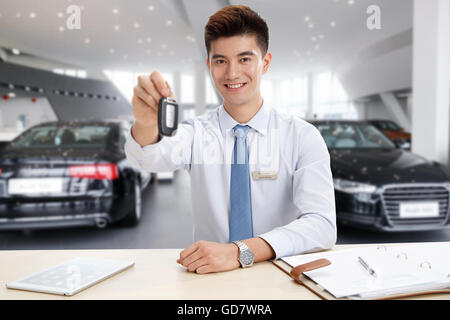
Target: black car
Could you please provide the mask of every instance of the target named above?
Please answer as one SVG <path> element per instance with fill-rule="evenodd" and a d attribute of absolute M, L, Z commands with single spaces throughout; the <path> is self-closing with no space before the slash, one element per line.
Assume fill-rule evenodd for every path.
<path fill-rule="evenodd" d="M 428 160 L 420 156 L 399 148 L 376 128 L 367 122 L 359 121 L 311 121 L 318 129 L 322 135 L 330 153 L 332 171 L 334 182 L 337 218 L 339 223 L 387 231 L 407 231 L 440 229 L 449 227 L 449 208 L 450 174 L 449 168 L 436 162 Z"/>
<path fill-rule="evenodd" d="M 129 226 L 136 225 L 141 218 L 141 193 L 151 180 L 150 175 L 134 167 L 127 161 L 123 148 L 126 138 L 127 128 L 124 123 L 117 121 L 75 121 L 73 122 L 48 122 L 31 127 L 5 146 L 0 153 L 0 230 L 26 229 L 83 226 L 96 226 L 103 229 L 107 224 L 120 221 Z"/>

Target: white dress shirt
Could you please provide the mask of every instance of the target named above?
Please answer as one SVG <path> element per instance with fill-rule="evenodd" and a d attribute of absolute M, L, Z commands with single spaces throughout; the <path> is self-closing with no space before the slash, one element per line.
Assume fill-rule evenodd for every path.
<path fill-rule="evenodd" d="M 297 117 L 283 114 L 263 104 L 255 116 L 247 123 L 250 127 L 247 137 L 249 160 L 253 234 L 262 238 L 271 245 L 276 254 L 276 259 L 286 256 L 327 249 L 334 245 L 337 239 L 334 188 L 330 165 L 330 158 L 325 142 L 317 129 L 311 124 Z M 229 242 L 230 186 L 231 165 L 234 142 L 233 127 L 239 123 L 231 117 L 222 105 L 214 110 L 190 120 L 181 122 L 174 137 L 164 137 L 157 143 L 142 147 L 133 138 L 130 130 L 125 147 L 125 151 L 129 160 L 135 165 L 150 172 L 165 172 L 183 168 L 189 171 L 191 179 L 191 193 L 194 222 L 193 241 L 204 240 L 225 243 Z"/>

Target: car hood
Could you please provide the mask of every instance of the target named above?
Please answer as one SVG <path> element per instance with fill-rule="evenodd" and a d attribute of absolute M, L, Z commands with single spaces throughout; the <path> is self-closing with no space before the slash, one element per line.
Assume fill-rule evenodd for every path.
<path fill-rule="evenodd" d="M 337 178 L 367 183 L 373 184 L 379 186 L 387 184 L 404 183 L 437 183 L 450 181 L 450 169 L 440 164 L 426 159 L 420 156 L 401 149 L 384 149 L 370 150 L 366 149 L 354 150 L 340 150 L 330 149 L 331 166 L 333 174 L 333 178 Z"/>

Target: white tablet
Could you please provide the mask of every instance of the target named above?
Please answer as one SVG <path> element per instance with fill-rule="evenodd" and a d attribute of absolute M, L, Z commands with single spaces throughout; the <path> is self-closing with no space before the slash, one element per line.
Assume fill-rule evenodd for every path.
<path fill-rule="evenodd" d="M 5 284 L 7 288 L 56 294 L 60 295 L 71 296 L 97 283 L 122 271 L 134 265 L 133 261 L 127 261 L 103 259 L 81 258 L 76 258 L 69 261 L 16 281 Z"/>

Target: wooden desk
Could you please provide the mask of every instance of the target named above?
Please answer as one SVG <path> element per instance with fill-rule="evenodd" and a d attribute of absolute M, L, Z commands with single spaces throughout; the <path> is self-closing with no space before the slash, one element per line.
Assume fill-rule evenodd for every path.
<path fill-rule="evenodd" d="M 124 250 L 42 250 L 0 251 L 0 300 L 13 299 L 143 299 L 180 299 L 184 300 L 195 299 L 232 299 L 236 300 L 247 299 L 289 300 L 310 299 L 318 300 L 319 298 L 304 287 L 299 285 L 270 262 L 261 262 L 248 269 L 238 269 L 227 272 L 202 275 L 187 272 L 184 268 L 176 263 L 181 249 L 128 249 Z M 71 297 L 7 289 L 6 283 L 46 269 L 76 257 L 84 257 L 131 260 L 135 262 L 134 266 Z M 450 299 L 450 294 L 424 296 L 423 299 Z M 340 245 L 333 250 L 352 247 Z"/>

